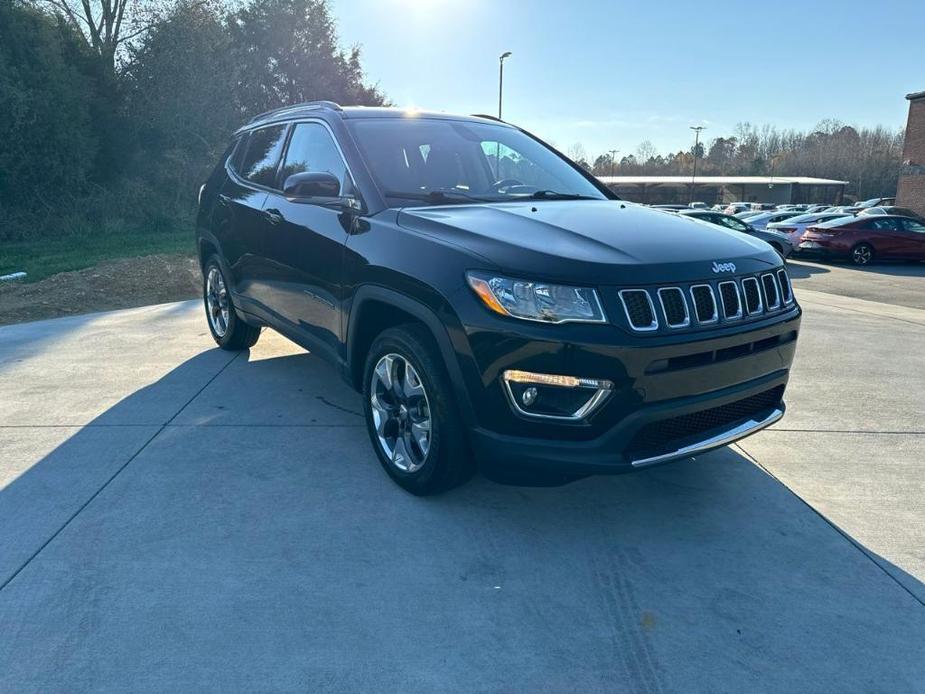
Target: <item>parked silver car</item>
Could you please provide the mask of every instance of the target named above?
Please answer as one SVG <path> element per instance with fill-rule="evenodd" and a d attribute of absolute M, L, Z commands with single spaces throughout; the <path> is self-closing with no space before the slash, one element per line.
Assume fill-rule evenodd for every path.
<path fill-rule="evenodd" d="M 757 229 L 765 229 L 769 223 L 773 223 L 783 221 L 802 214 L 800 211 L 769 211 L 745 218 L 748 224 Z"/>
<path fill-rule="evenodd" d="M 773 231 L 785 234 L 794 247 L 797 247 L 805 232 L 808 227 L 820 222 L 831 220 L 847 216 L 840 213 L 809 213 L 792 217 L 784 221 L 770 223 L 765 227 L 769 231 Z"/>

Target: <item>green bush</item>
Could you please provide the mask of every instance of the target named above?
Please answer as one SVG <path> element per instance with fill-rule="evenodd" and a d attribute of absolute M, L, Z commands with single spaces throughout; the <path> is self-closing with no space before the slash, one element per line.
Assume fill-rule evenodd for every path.
<path fill-rule="evenodd" d="M 235 10 L 224 4 L 180 1 L 164 10 L 162 2 L 139 0 L 137 11 L 149 11 L 158 17 L 149 30 L 124 48 L 116 61 L 85 38 L 63 15 L 47 14 L 13 0 L 0 0 L 0 241 L 89 236 L 117 231 L 128 233 L 170 233 L 193 228 L 197 191 L 228 143 L 232 131 L 256 113 L 293 102 L 324 98 L 374 106 L 384 101 L 380 92 L 364 83 L 357 50 L 341 51 L 326 0 L 253 0 Z"/>

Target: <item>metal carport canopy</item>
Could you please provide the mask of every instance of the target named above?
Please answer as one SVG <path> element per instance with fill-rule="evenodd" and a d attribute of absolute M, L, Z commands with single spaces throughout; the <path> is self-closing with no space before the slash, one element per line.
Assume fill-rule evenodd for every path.
<path fill-rule="evenodd" d="M 772 176 L 697 176 L 695 180 L 697 185 L 712 185 L 716 186 L 739 185 L 780 185 L 784 184 L 817 185 L 848 185 L 848 181 L 810 177 Z M 681 176 L 597 176 L 598 180 L 607 185 L 678 185 L 689 186 L 692 182 L 692 175 Z"/>

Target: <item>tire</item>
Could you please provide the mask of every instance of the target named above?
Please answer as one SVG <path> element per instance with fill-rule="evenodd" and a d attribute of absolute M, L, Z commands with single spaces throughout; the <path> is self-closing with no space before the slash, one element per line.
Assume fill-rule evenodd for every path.
<path fill-rule="evenodd" d="M 874 256 L 874 250 L 868 243 L 860 243 L 851 249 L 850 259 L 851 263 L 858 266 L 865 266 L 872 263 Z"/>
<path fill-rule="evenodd" d="M 367 355 L 363 379 L 363 404 L 370 440 L 382 466 L 396 483 L 412 494 L 423 496 L 444 492 L 465 482 L 475 471 L 464 427 L 460 419 L 442 357 L 427 330 L 414 323 L 384 330 L 374 341 Z"/>
<path fill-rule="evenodd" d="M 227 288 L 228 284 L 217 258 L 214 254 L 206 262 L 203 272 L 203 300 L 207 322 L 211 335 L 220 348 L 230 351 L 237 351 L 250 348 L 257 342 L 260 334 L 260 328 L 246 323 L 238 317 Z"/>

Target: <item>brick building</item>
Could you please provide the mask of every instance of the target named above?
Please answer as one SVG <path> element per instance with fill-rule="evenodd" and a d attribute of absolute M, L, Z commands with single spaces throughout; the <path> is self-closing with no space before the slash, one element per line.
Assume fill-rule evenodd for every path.
<path fill-rule="evenodd" d="M 925 217 L 925 91 L 907 95 L 910 105 L 902 158 L 903 162 L 899 181 L 896 205 L 914 210 Z"/>

